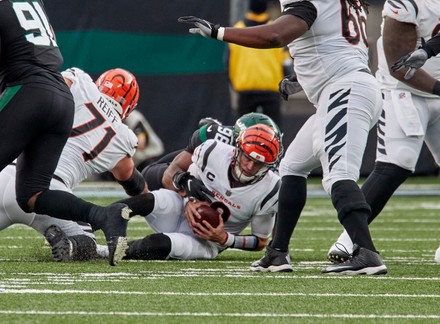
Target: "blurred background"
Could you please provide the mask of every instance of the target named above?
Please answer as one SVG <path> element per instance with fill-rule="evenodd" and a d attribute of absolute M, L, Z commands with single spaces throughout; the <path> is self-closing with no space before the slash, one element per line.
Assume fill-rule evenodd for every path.
<path fill-rule="evenodd" d="M 228 78 L 228 70 L 225 58 L 226 43 L 188 34 L 189 25 L 176 23 L 179 16 L 194 15 L 225 26 L 230 26 L 243 17 L 248 8 L 248 0 L 177 0 L 173 1 L 153 0 L 134 0 L 122 1 L 110 0 L 76 1 L 58 0 L 45 0 L 45 5 L 55 31 L 59 46 L 65 58 L 64 68 L 75 66 L 87 72 L 95 79 L 104 71 L 117 67 L 124 68 L 135 74 L 140 86 L 140 97 L 138 109 L 145 117 L 163 143 L 162 155 L 185 147 L 190 136 L 196 128 L 200 119 L 208 116 L 216 118 L 225 124 L 232 125 L 235 121 L 236 97 L 230 86 Z M 309 116 L 316 110 L 307 100 L 303 93 L 298 93 L 292 101 L 282 103 L 282 130 L 284 134 L 283 142 L 286 147 Z M 382 0 L 369 0 L 370 5 L 367 29 L 370 51 L 371 68 L 374 73 L 377 67 L 376 52 L 376 41 L 380 33 Z M 439 171 L 428 150 L 424 146 L 416 170 L 416 175 L 438 175 Z M 375 153 L 375 130 L 372 129 L 360 174 L 365 177 L 372 169 Z M 280 15 L 279 0 L 268 0 L 270 16 L 274 19 Z M 315 175 L 320 174 L 320 170 L 316 170 Z"/>

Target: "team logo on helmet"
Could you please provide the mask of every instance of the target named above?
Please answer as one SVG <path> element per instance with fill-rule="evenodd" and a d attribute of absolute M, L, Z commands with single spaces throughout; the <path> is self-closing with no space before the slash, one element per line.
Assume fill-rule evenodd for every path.
<path fill-rule="evenodd" d="M 135 77 L 132 73 L 123 69 L 117 68 L 105 72 L 100 76 L 96 82 L 96 84 L 100 92 L 106 95 L 122 119 L 124 119 L 136 108 L 139 97 L 139 87 Z"/>

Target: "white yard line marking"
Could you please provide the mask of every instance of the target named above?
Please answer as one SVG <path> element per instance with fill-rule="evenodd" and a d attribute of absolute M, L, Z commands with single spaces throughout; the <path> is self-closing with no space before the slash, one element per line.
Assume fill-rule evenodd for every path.
<path fill-rule="evenodd" d="M 93 316 L 117 315 L 118 316 L 145 316 L 158 317 L 162 316 L 179 317 L 236 317 L 259 318 L 263 317 L 274 318 L 338 318 L 361 319 L 440 319 L 440 315 L 418 315 L 408 314 L 404 315 L 394 314 L 385 314 L 381 315 L 375 314 L 311 314 L 303 313 L 305 314 L 283 313 L 279 314 L 273 313 L 258 313 L 254 314 L 246 313 L 233 313 L 185 312 L 116 312 L 96 312 L 74 311 L 18 311 L 0 310 L 0 314 L 17 315 L 70 315 Z"/>
<path fill-rule="evenodd" d="M 109 291 L 87 290 L 74 290 L 68 289 L 64 290 L 42 289 L 0 289 L 0 293 L 11 294 L 93 294 L 122 295 L 157 295 L 161 296 L 165 295 L 170 296 L 223 296 L 227 297 L 232 296 L 255 296 L 256 292 L 245 293 L 247 292 L 185 292 L 166 292 L 162 291 L 158 292 L 132 291 Z M 278 292 L 274 293 L 262 292 L 258 292 L 258 296 L 273 297 L 328 297 L 332 298 L 337 297 L 342 298 L 351 297 L 374 298 L 382 298 L 386 297 L 391 298 L 440 298 L 440 294 L 365 294 L 343 293 L 300 293 L 292 292 L 286 293 Z"/>

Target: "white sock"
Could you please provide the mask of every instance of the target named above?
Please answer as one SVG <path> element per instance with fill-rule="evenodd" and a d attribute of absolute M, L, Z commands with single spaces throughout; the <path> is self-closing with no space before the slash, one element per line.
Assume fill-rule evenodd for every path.
<path fill-rule="evenodd" d="M 97 244 L 96 247 L 96 251 L 99 257 L 104 258 L 108 258 L 109 256 L 109 252 L 108 247 L 107 245 L 103 245 Z"/>

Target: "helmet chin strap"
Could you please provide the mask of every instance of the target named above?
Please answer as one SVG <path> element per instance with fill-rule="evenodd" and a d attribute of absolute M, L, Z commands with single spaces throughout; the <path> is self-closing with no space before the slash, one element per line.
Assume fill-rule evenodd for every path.
<path fill-rule="evenodd" d="M 234 168 L 233 166 L 232 174 L 235 180 L 241 182 L 239 183 L 247 184 L 253 181 L 256 177 L 255 175 L 251 176 L 245 176 L 239 166 L 239 163 L 235 163 Z"/>
<path fill-rule="evenodd" d="M 256 177 L 257 176 L 245 176 L 242 171 L 240 167 L 240 157 L 242 153 L 239 149 L 236 149 L 232 163 L 231 173 L 234 180 L 239 182 L 243 184 L 248 184 L 252 182 Z"/>
<path fill-rule="evenodd" d="M 269 169 L 269 167 L 264 166 L 255 174 L 251 176 L 248 176 L 244 175 L 242 170 L 240 167 L 240 157 L 243 152 L 242 152 L 238 149 L 237 148 L 232 164 L 231 173 L 234 180 L 239 182 L 244 185 L 252 184 L 262 179 Z"/>

